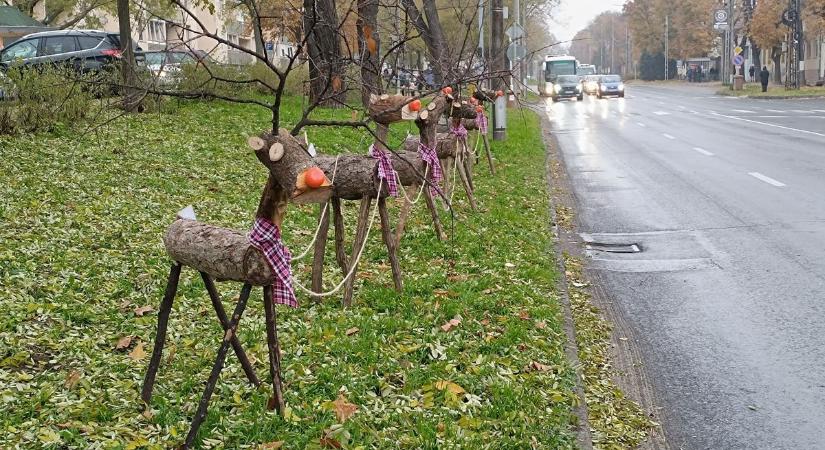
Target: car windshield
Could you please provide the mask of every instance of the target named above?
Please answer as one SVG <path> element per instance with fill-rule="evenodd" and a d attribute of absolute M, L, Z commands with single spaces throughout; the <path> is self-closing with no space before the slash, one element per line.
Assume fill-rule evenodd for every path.
<path fill-rule="evenodd" d="M 577 76 L 559 76 L 557 80 L 558 80 L 559 83 L 578 83 L 579 80 Z"/>
<path fill-rule="evenodd" d="M 617 75 L 610 75 L 602 77 L 602 82 L 613 83 L 621 82 L 621 77 Z"/>

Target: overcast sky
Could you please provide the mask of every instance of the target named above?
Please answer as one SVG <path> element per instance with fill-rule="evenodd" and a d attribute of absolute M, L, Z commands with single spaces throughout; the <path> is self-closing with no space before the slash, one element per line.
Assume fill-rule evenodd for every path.
<path fill-rule="evenodd" d="M 555 12 L 555 22 L 551 24 L 551 30 L 558 39 L 562 41 L 566 41 L 572 39 L 576 32 L 582 29 L 596 16 L 603 11 L 612 10 L 621 11 L 623 0 L 561 0 L 560 5 Z"/>

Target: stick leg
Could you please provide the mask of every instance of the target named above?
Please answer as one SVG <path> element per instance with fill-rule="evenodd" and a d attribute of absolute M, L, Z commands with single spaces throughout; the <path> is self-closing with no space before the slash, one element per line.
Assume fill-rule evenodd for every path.
<path fill-rule="evenodd" d="M 229 320 L 226 314 L 218 292 L 212 279 L 207 273 L 201 271 L 200 274 L 203 280 L 219 320 L 224 331 L 229 328 Z M 231 339 L 231 345 L 249 381 L 256 387 L 260 385 L 260 381 L 257 376 L 237 336 L 233 335 Z"/>
<path fill-rule="evenodd" d="M 329 227 L 330 205 L 328 203 L 319 205 L 320 225 L 317 237 L 314 246 L 314 252 L 312 272 L 312 290 L 315 292 L 321 292 L 323 289 L 323 269 L 326 245 Z M 314 297 L 315 301 L 320 301 L 322 297 Z M 326 205 L 326 210 L 324 209 Z"/>
<path fill-rule="evenodd" d="M 407 219 L 411 211 L 413 206 L 411 202 L 405 197 L 402 205 L 398 223 L 397 224 L 395 234 L 395 244 L 396 248 L 400 245 L 400 241 L 403 235 Z M 418 185 L 412 185 L 409 190 L 413 192 L 417 191 L 419 187 Z"/>
<path fill-rule="evenodd" d="M 474 190 L 473 173 L 473 166 L 471 158 L 471 152 L 465 146 L 465 151 L 462 160 L 464 168 L 465 173 L 471 190 Z"/>
<path fill-rule="evenodd" d="M 149 366 L 145 375 L 142 390 L 141 397 L 144 403 L 144 407 L 148 407 L 150 403 L 156 376 L 162 355 L 163 348 L 165 343 L 168 321 L 171 311 L 174 298 L 176 294 L 182 266 L 181 264 L 174 262 L 171 267 L 165 292 L 164 297 L 161 303 L 158 318 L 158 328 L 156 334 L 154 346 Z"/>
<path fill-rule="evenodd" d="M 356 265 L 356 268 L 349 267 L 347 271 L 352 270 L 357 271 L 358 253 L 366 238 L 366 233 L 368 225 L 370 208 L 372 200 L 370 197 L 366 196 L 362 198 L 359 212 L 357 225 L 350 265 Z M 347 307 L 351 306 L 355 276 L 355 272 L 347 281 L 344 287 L 343 307 Z"/>
<path fill-rule="evenodd" d="M 438 211 L 436 207 L 435 202 L 430 192 L 429 188 L 425 188 L 425 190 L 423 194 L 425 199 L 426 204 L 431 214 L 435 231 L 438 239 L 442 241 L 446 240 L 446 238 L 440 219 Z"/>
<path fill-rule="evenodd" d="M 331 201 L 332 202 L 334 231 L 335 235 L 335 246 L 336 260 L 344 276 L 348 271 L 348 263 L 345 248 L 343 216 L 342 216 L 340 199 L 334 196 Z"/>
<path fill-rule="evenodd" d="M 473 190 L 468 179 L 468 175 L 466 173 L 464 163 L 463 165 L 460 160 L 458 165 L 457 163 L 456 169 L 458 172 L 463 184 L 470 204 L 473 211 L 477 211 L 477 206 L 473 194 Z"/>
<path fill-rule="evenodd" d="M 402 292 L 403 286 L 401 272 L 396 249 L 395 241 L 393 237 L 385 198 L 379 198 L 377 203 L 382 227 L 382 236 L 386 247 L 387 247 L 395 288 L 397 292 Z"/>
<path fill-rule="evenodd" d="M 495 175 L 495 166 L 493 162 L 493 159 L 487 135 L 483 133 L 482 137 L 485 151 L 488 162 L 490 169 L 491 174 Z"/>
<path fill-rule="evenodd" d="M 446 157 L 442 162 L 442 166 L 444 175 L 443 184 L 444 188 L 443 189 L 444 196 L 448 199 L 450 198 L 454 187 L 453 184 L 454 157 Z M 446 205 L 447 201 L 445 199 L 445 207 L 449 207 L 449 205 Z"/>
<path fill-rule="evenodd" d="M 198 430 L 206 416 L 209 402 L 224 364 L 232 336 L 236 333 L 239 321 L 245 309 L 252 287 L 249 283 L 243 285 L 239 300 L 236 306 L 229 324 L 229 328 L 225 332 L 212 369 L 203 394 L 200 400 L 197 411 L 193 419 L 190 430 L 182 447 L 186 449 L 190 448 L 196 437 Z"/>
<path fill-rule="evenodd" d="M 267 338 L 267 343 L 269 354 L 269 367 L 273 385 L 273 396 L 269 403 L 270 409 L 275 408 L 279 415 L 283 415 L 285 404 L 283 397 L 281 371 L 280 347 L 277 332 L 276 316 L 275 307 L 272 300 L 271 288 L 268 286 L 263 287 Z"/>

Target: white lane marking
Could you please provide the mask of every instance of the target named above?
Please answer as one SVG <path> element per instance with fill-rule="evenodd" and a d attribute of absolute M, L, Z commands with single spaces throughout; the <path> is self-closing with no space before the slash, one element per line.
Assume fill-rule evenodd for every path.
<path fill-rule="evenodd" d="M 748 174 L 764 182 L 772 185 L 778 187 L 782 187 L 786 186 L 785 184 L 772 178 L 766 176 L 758 172 L 749 172 Z"/>
<path fill-rule="evenodd" d="M 770 112 L 779 113 L 783 113 L 783 114 L 787 111 L 782 110 L 768 109 L 766 109 L 766 111 Z"/>
<path fill-rule="evenodd" d="M 731 111 L 743 113 L 749 113 L 747 114 L 754 113 L 754 111 L 741 109 L 732 109 Z"/>
<path fill-rule="evenodd" d="M 637 122 L 637 125 L 641 127 L 645 127 L 647 126 L 643 123 L 639 122 Z"/>
<path fill-rule="evenodd" d="M 825 110 L 821 109 L 812 109 L 811 112 L 824 113 L 825 113 Z"/>
<path fill-rule="evenodd" d="M 768 126 L 798 132 L 808 134 L 817 135 L 815 136 L 825 137 L 825 134 L 812 131 L 794 128 L 761 121 L 752 120 L 734 116 L 719 114 L 715 112 L 710 113 L 715 116 L 728 118 L 730 119 L 748 122 Z"/>
<path fill-rule="evenodd" d="M 669 115 L 670 114 L 669 112 L 661 111 L 654 111 L 654 114 L 657 115 L 661 116 L 665 115 Z"/>
<path fill-rule="evenodd" d="M 673 136 L 669 134 L 665 133 L 661 134 L 666 138 L 669 139 L 674 140 L 677 139 Z"/>
<path fill-rule="evenodd" d="M 710 152 L 699 147 L 693 147 L 693 151 L 694 150 L 698 152 L 707 156 L 714 156 L 714 153 Z"/>

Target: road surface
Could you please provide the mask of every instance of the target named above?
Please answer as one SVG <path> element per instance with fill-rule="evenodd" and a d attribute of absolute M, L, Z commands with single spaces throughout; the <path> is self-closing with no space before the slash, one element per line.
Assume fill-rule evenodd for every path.
<path fill-rule="evenodd" d="M 825 449 L 825 100 L 765 100 L 716 97 L 708 88 L 628 86 L 628 98 L 547 103 L 546 109 L 560 146 L 578 209 L 579 230 L 584 241 L 606 244 L 636 244 L 640 252 L 622 254 L 588 249 L 588 263 L 596 283 L 631 331 L 652 387 L 670 449 Z"/>

